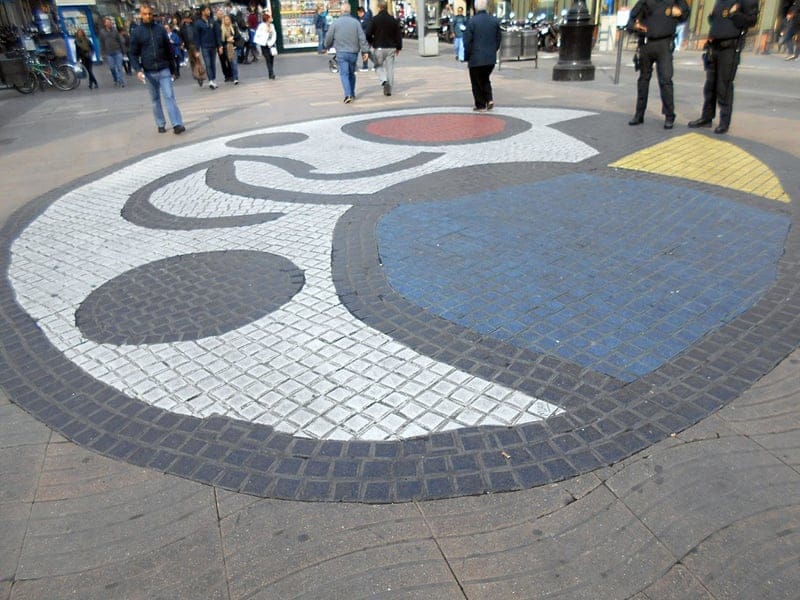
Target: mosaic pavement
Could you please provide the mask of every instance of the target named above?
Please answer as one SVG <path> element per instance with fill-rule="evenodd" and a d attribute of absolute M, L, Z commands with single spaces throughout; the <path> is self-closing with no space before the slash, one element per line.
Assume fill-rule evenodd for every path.
<path fill-rule="evenodd" d="M 555 481 L 617 461 L 701 419 L 737 396 L 797 347 L 800 334 L 797 239 L 792 226 L 799 182 L 787 156 L 694 133 L 621 140 L 605 134 L 599 115 L 583 111 L 519 107 L 478 114 L 454 108 L 395 111 L 298 123 L 210 140 L 149 156 L 50 193 L 14 215 L 2 234 L 2 385 L 12 400 L 70 439 L 111 457 L 226 488 L 268 497 L 331 501 L 393 502 L 518 489 Z"/>

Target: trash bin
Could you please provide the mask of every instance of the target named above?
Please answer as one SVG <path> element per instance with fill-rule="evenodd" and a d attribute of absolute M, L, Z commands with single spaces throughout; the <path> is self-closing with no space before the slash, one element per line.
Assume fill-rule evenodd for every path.
<path fill-rule="evenodd" d="M 522 54 L 522 31 L 501 31 L 501 41 L 499 53 L 499 59 L 519 59 Z"/>
<path fill-rule="evenodd" d="M 531 60 L 537 61 L 537 68 L 538 66 L 538 31 L 534 29 L 535 30 L 524 30 L 521 32 L 522 36 L 522 45 L 521 58 Z"/>
<path fill-rule="evenodd" d="M 28 70 L 26 60 L 21 57 L 14 57 L 12 58 L 0 56 L 0 80 L 8 86 L 23 85 L 27 82 Z"/>

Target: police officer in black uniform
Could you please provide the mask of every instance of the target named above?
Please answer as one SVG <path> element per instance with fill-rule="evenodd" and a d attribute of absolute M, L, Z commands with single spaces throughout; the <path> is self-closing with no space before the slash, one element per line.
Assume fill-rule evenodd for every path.
<path fill-rule="evenodd" d="M 643 122 L 648 99 L 649 88 L 654 62 L 657 66 L 657 72 L 662 104 L 662 112 L 665 116 L 664 129 L 672 129 L 675 119 L 672 75 L 673 77 L 673 62 L 674 38 L 677 24 L 688 19 L 690 8 L 685 0 L 639 0 L 631 10 L 628 30 L 639 33 L 640 37 L 639 47 L 637 51 L 639 72 L 636 108 L 633 118 L 629 121 L 629 125 L 637 125 Z"/>
<path fill-rule="evenodd" d="M 755 25 L 758 18 L 758 0 L 717 0 L 709 19 L 710 25 L 709 38 L 705 48 L 706 52 L 704 56 L 706 75 L 703 93 L 704 99 L 701 117 L 688 123 L 689 128 L 710 127 L 715 116 L 717 102 L 719 104 L 720 120 L 714 132 L 718 134 L 725 134 L 729 128 L 732 111 L 734 88 L 733 82 L 740 59 L 740 54 L 748 27 Z"/>

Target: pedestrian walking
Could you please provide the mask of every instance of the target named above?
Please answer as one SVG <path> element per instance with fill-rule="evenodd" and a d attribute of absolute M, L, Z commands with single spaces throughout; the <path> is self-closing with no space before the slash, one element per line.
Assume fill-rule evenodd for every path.
<path fill-rule="evenodd" d="M 237 42 L 241 42 L 241 36 L 237 27 L 230 15 L 224 15 L 221 26 L 221 40 L 223 44 L 223 54 L 228 60 L 230 67 L 231 77 L 234 85 L 239 85 L 238 61 L 236 56 L 237 50 Z"/>
<path fill-rule="evenodd" d="M 220 63 L 220 67 L 223 74 L 224 82 L 228 83 L 233 81 L 232 71 L 230 63 L 222 41 L 222 26 L 223 20 L 227 13 L 222 8 L 218 8 L 216 12 L 216 16 L 214 23 L 219 44 L 218 53 Z"/>
<path fill-rule="evenodd" d="M 655 62 L 662 104 L 662 113 L 665 117 L 664 129 L 673 129 L 675 119 L 673 81 L 673 61 L 674 41 L 677 24 L 687 21 L 690 10 L 685 0 L 639 0 L 631 11 L 628 24 L 628 30 L 640 35 L 637 51 L 637 61 L 639 76 L 637 83 L 637 94 L 635 114 L 628 124 L 634 126 L 643 123 L 648 100 L 650 82 Z"/>
<path fill-rule="evenodd" d="M 365 34 L 372 20 L 372 15 L 368 7 L 360 6 L 357 9 L 357 18 Z M 369 70 L 369 57 L 363 59 L 360 71 L 365 72 Z"/>
<path fill-rule="evenodd" d="M 402 32 L 399 21 L 392 16 L 388 14 L 388 0 L 378 0 L 378 13 L 370 22 L 367 28 L 366 35 L 367 41 L 373 48 L 373 58 L 379 82 L 383 88 L 384 95 L 391 96 L 394 83 L 394 71 L 395 59 L 402 49 Z"/>
<path fill-rule="evenodd" d="M 82 28 L 76 30 L 75 38 L 76 54 L 78 59 L 86 70 L 89 82 L 89 89 L 98 88 L 98 83 L 93 73 L 93 57 L 94 49 L 92 44 Z"/>
<path fill-rule="evenodd" d="M 153 113 L 159 134 L 166 132 L 166 123 L 161 101 L 163 97 L 174 133 L 179 134 L 185 131 L 180 110 L 175 99 L 172 76 L 170 70 L 170 43 L 165 28 L 161 25 L 154 23 L 152 7 L 143 3 L 140 8 L 141 24 L 131 33 L 130 55 L 133 67 L 136 71 L 138 80 L 147 85 L 150 94 Z"/>
<path fill-rule="evenodd" d="M 455 58 L 460 62 L 464 62 L 464 45 L 463 36 L 466 28 L 467 18 L 463 12 L 463 8 L 459 6 L 457 9 L 457 15 L 452 19 L 453 29 L 453 35 Z"/>
<path fill-rule="evenodd" d="M 318 45 L 317 52 L 321 54 L 325 53 L 324 46 L 324 41 L 327 30 L 327 11 L 321 4 L 317 6 L 315 18 L 315 30 L 318 40 Z"/>
<path fill-rule="evenodd" d="M 101 52 L 109 67 L 113 80 L 115 86 L 125 87 L 123 68 L 123 57 L 125 49 L 125 42 L 110 17 L 106 17 L 103 23 L 103 27 L 99 33 Z"/>
<path fill-rule="evenodd" d="M 706 78 L 703 90 L 704 100 L 700 118 L 687 123 L 690 128 L 710 127 L 715 116 L 717 104 L 719 104 L 719 123 L 713 132 L 724 135 L 729 129 L 731 120 L 734 92 L 734 81 L 747 29 L 757 23 L 759 9 L 758 0 L 717 0 L 709 17 L 710 27 L 708 40 L 705 46 L 704 59 Z"/>
<path fill-rule="evenodd" d="M 255 44 L 261 47 L 261 51 L 265 58 L 267 69 L 269 79 L 273 80 L 276 79 L 274 71 L 274 59 L 277 54 L 277 32 L 272 22 L 272 18 L 270 14 L 265 12 L 262 16 L 262 22 L 258 27 L 255 34 L 254 39 Z"/>
<path fill-rule="evenodd" d="M 180 79 L 180 67 L 182 60 L 180 35 L 177 30 L 171 29 L 170 25 L 165 25 L 165 31 L 170 42 L 171 65 L 170 69 L 174 79 Z"/>
<path fill-rule="evenodd" d="M 785 60 L 796 60 L 800 52 L 800 47 L 794 43 L 794 37 L 800 30 L 800 0 L 795 0 L 788 10 L 786 17 L 786 26 L 783 38 L 783 43 L 786 49 L 787 53 Z"/>
<path fill-rule="evenodd" d="M 364 61 L 368 60 L 368 46 L 364 32 L 358 20 L 352 16 L 349 4 L 343 3 L 340 8 L 341 16 L 335 20 L 329 29 L 325 39 L 325 49 L 336 48 L 336 59 L 339 70 L 340 79 L 344 90 L 344 103 L 352 103 L 355 99 L 356 77 L 356 69 L 359 53 Z"/>
<path fill-rule="evenodd" d="M 218 87 L 216 81 L 216 65 L 217 55 L 222 53 L 221 43 L 216 25 L 211 15 L 211 9 L 207 4 L 201 8 L 200 17 L 195 23 L 194 29 L 195 35 L 195 45 L 202 57 L 209 82 L 209 87 L 214 90 Z"/>
<path fill-rule="evenodd" d="M 497 53 L 501 43 L 501 33 L 499 21 L 487 12 L 488 0 L 475 0 L 475 14 L 467 23 L 464 33 L 465 57 L 468 63 L 469 73 L 474 102 L 473 110 L 481 111 L 491 110 L 494 106 L 493 92 L 490 77 L 495 65 Z"/>

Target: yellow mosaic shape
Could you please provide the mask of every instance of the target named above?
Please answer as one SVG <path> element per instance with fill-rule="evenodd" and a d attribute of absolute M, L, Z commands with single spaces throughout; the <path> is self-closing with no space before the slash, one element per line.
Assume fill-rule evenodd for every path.
<path fill-rule="evenodd" d="M 791 200 L 770 168 L 758 159 L 731 143 L 714 139 L 696 132 L 675 137 L 624 157 L 609 166 L 682 178 L 732 189 L 756 195 L 772 200 L 787 203 Z"/>

